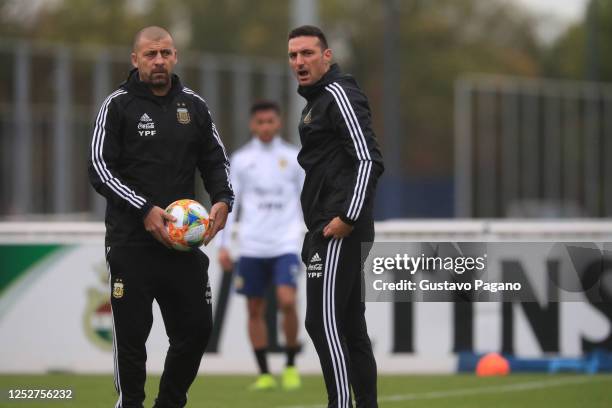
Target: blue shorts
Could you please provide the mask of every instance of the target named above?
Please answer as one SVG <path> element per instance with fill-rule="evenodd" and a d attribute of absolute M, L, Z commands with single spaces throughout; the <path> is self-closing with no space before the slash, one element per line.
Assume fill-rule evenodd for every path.
<path fill-rule="evenodd" d="M 296 288 L 296 282 L 300 267 L 300 261 L 297 254 L 285 254 L 277 257 L 268 258 L 240 257 L 237 267 L 237 271 L 235 279 L 235 285 L 237 292 L 245 295 L 248 297 L 265 297 L 267 289 L 272 280 L 275 286 L 287 285 Z"/>

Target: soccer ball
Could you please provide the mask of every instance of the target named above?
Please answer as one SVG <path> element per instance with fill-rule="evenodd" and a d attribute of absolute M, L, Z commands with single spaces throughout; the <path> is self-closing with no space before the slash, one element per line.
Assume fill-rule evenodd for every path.
<path fill-rule="evenodd" d="M 204 240 L 204 236 L 209 226 L 209 215 L 204 206 L 194 200 L 188 199 L 181 199 L 172 203 L 166 208 L 166 212 L 176 218 L 176 222 L 167 222 L 166 227 L 174 249 L 182 251 L 188 251 L 201 246 Z"/>

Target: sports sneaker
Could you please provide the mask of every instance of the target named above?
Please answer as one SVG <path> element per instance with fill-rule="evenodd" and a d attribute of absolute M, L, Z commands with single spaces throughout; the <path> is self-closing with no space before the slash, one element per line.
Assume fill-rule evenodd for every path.
<path fill-rule="evenodd" d="M 285 390 L 293 390 L 297 389 L 301 387 L 301 379 L 299 374 L 297 368 L 293 366 L 290 366 L 285 368 L 282 374 L 282 388 Z"/>
<path fill-rule="evenodd" d="M 254 383 L 247 388 L 251 391 L 261 391 L 272 390 L 277 388 L 277 382 L 271 374 L 267 373 L 268 374 L 261 374 Z"/>

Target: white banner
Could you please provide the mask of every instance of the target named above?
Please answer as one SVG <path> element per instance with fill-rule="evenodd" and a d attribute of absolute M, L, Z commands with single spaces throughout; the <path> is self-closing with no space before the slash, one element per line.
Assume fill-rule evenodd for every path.
<path fill-rule="evenodd" d="M 556 313 L 533 313 L 517 303 L 504 312 L 502 303 L 473 303 L 471 313 L 460 312 L 464 319 L 457 319 L 457 303 L 367 303 L 367 321 L 380 372 L 454 372 L 457 367 L 457 351 L 489 352 L 511 347 L 516 356 L 539 357 L 550 355 L 581 356 L 585 350 L 585 341 L 605 344 L 611 337 L 610 318 L 598 306 L 585 302 L 559 303 Z M 75 245 L 65 244 L 29 268 L 0 293 L 0 373 L 31 373 L 53 370 L 89 373 L 111 373 L 113 366 L 111 348 L 109 294 L 102 239 L 91 239 L 87 243 Z M 218 352 L 205 354 L 200 372 L 217 373 L 256 373 L 256 366 L 247 335 L 245 298 L 232 292 L 223 318 L 223 328 L 220 335 Z M 154 324 L 148 342 L 148 370 L 161 373 L 168 342 L 159 310 L 154 304 Z M 304 372 L 320 373 L 318 358 L 302 324 L 299 337 L 304 348 L 296 360 Z M 213 308 L 219 307 L 217 296 L 222 276 L 216 260 L 216 249 L 205 249 L 211 260 L 210 274 L 213 291 Z M 299 282 L 299 319 L 303 323 L 305 307 L 305 277 L 302 271 Z M 548 333 L 538 330 L 538 325 L 552 316 L 557 333 Z M 271 368 L 278 371 L 284 363 L 284 354 L 275 352 L 271 358 Z M 509 319 L 513 330 L 508 333 Z"/>

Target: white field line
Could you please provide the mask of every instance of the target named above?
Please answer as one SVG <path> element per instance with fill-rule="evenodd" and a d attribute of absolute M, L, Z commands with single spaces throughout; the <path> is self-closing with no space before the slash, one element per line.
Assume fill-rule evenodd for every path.
<path fill-rule="evenodd" d="M 602 381 L 601 377 L 571 377 L 567 378 L 530 382 L 526 382 L 495 386 L 483 387 L 465 388 L 417 393 L 391 395 L 379 397 L 378 402 L 393 402 L 417 400 L 424 400 L 468 396 L 475 395 L 525 391 L 555 387 L 566 385 L 580 384 L 589 382 Z M 280 408 L 324 408 L 328 406 L 316 404 L 314 405 L 295 405 L 279 407 Z"/>

